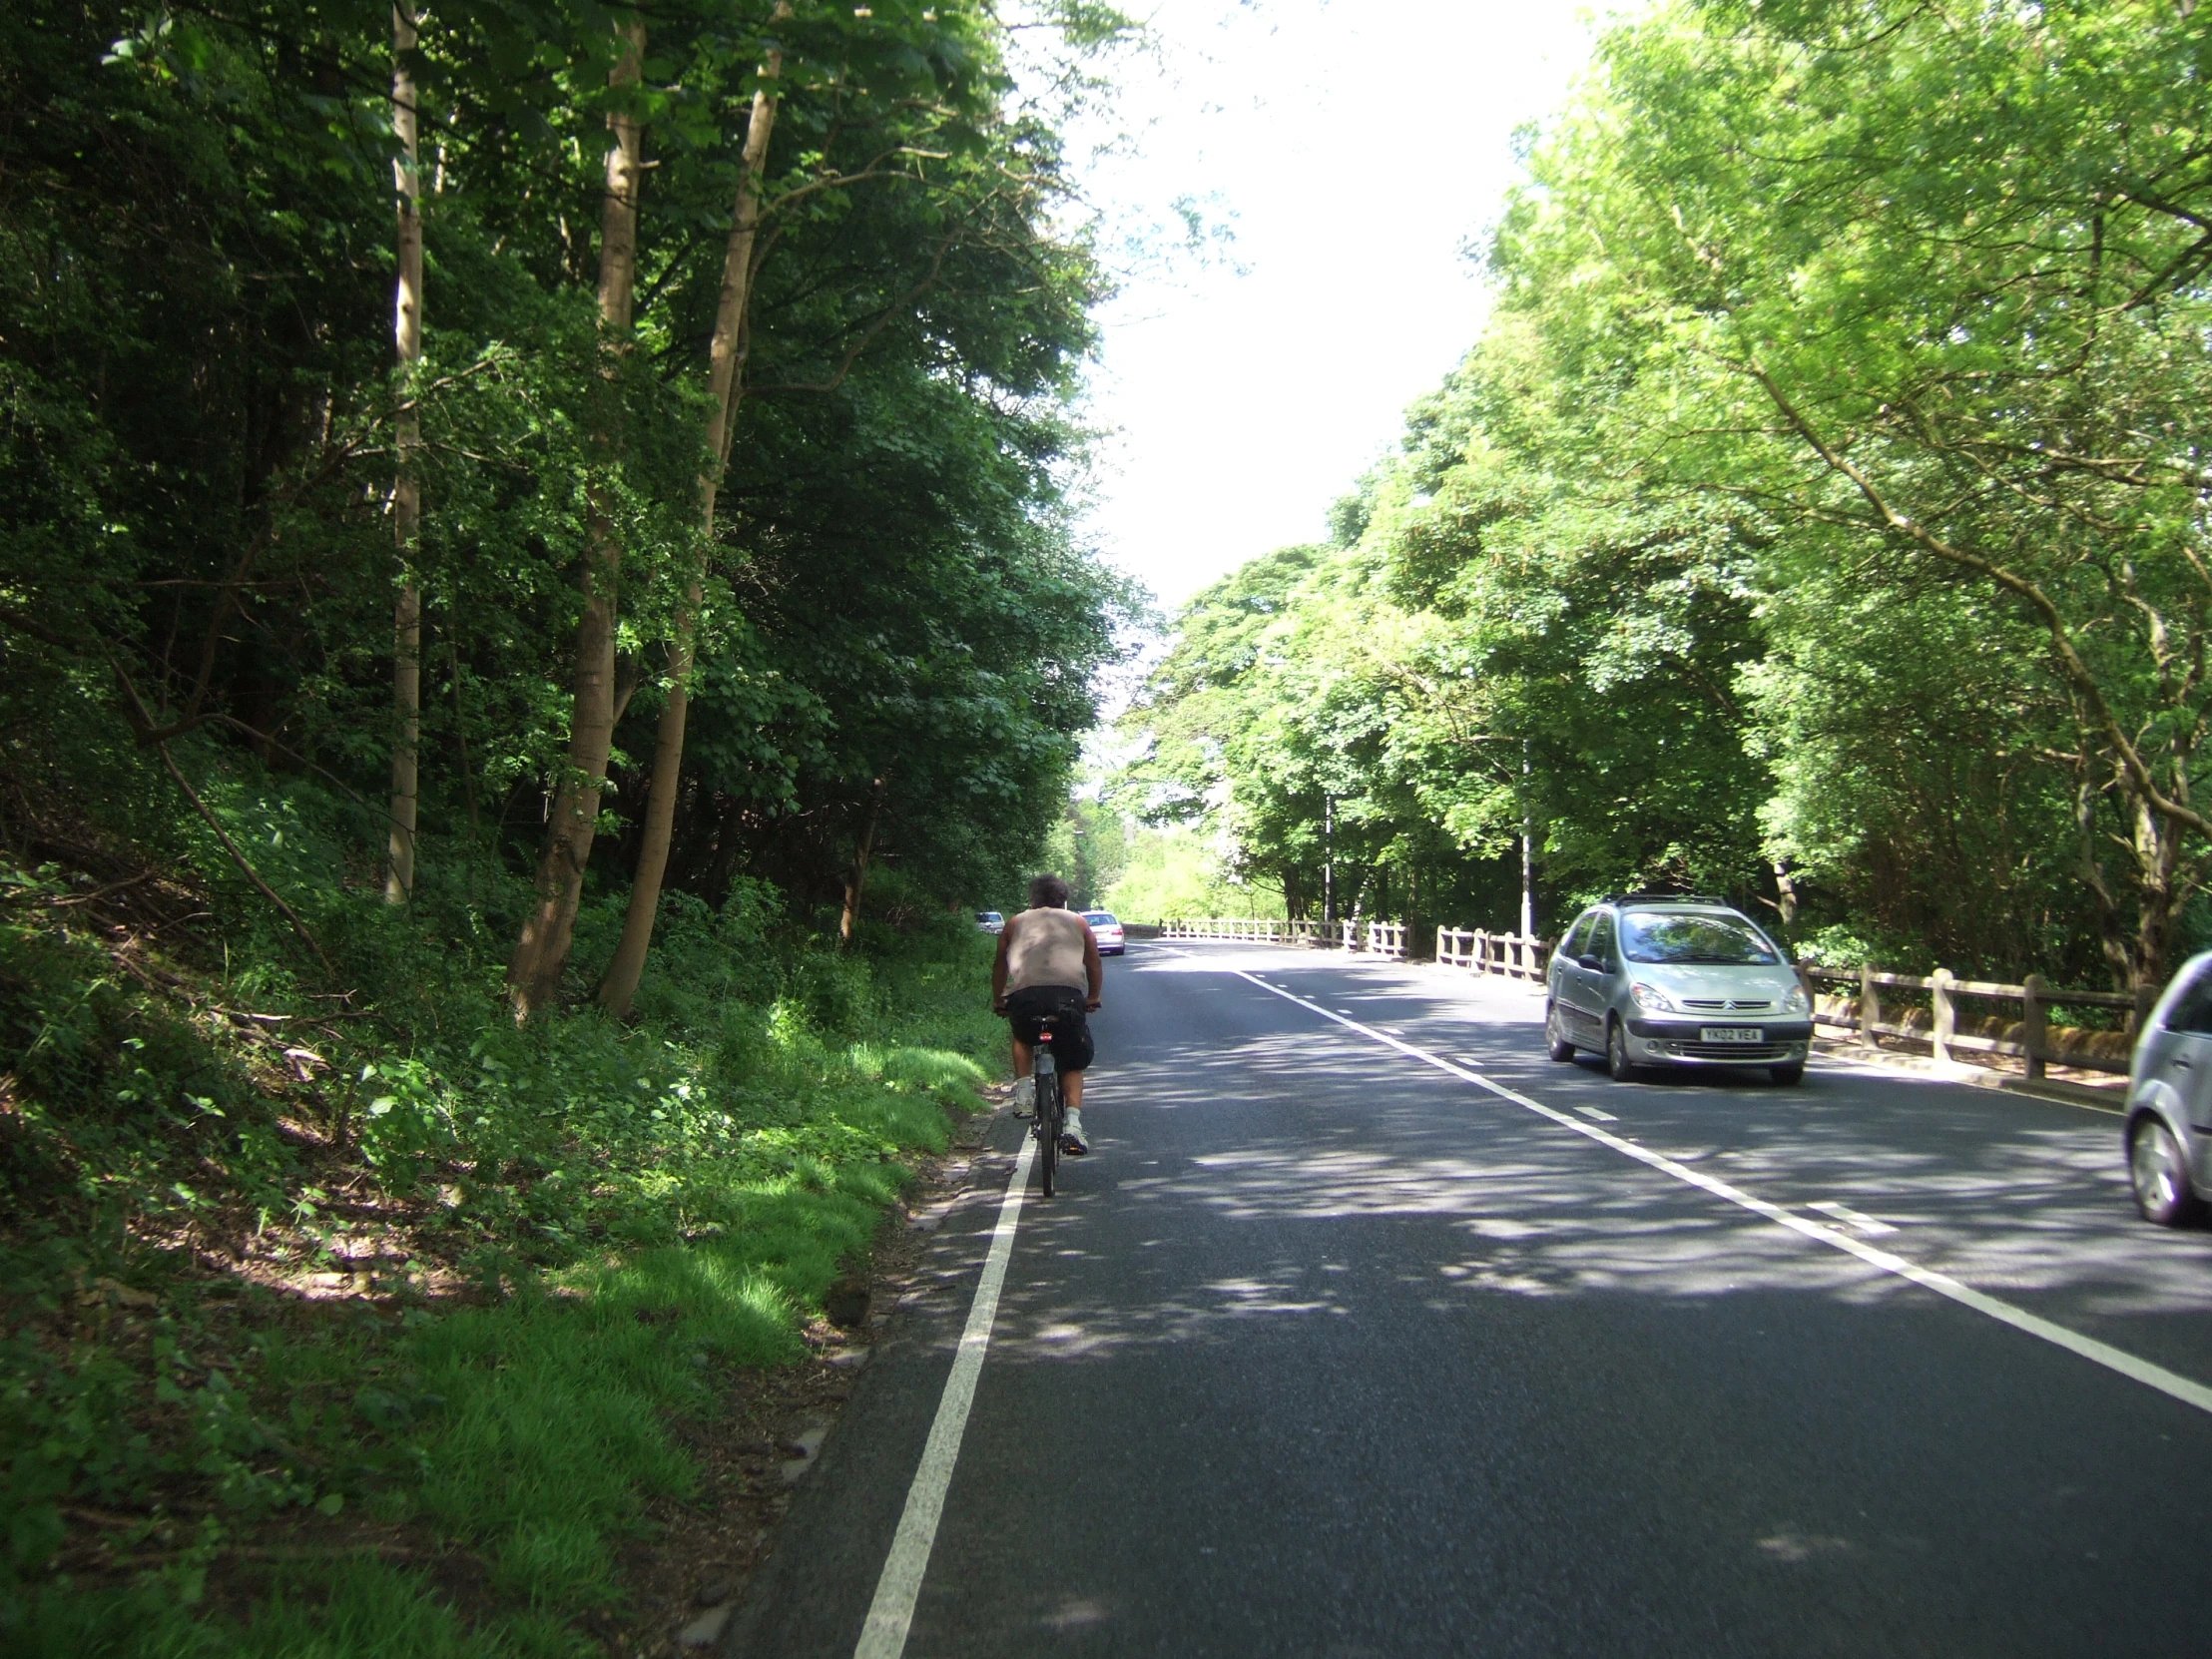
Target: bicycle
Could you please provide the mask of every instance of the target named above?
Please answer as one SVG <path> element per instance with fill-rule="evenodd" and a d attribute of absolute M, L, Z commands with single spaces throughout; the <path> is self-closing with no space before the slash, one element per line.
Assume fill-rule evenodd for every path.
<path fill-rule="evenodd" d="M 1046 1199 L 1054 1196 L 1064 1112 L 1056 1061 L 1052 1048 L 1054 1032 L 1049 1020 L 1040 1029 L 1033 1051 L 1032 1075 L 1034 1083 L 1031 1132 L 1040 1142 L 1041 1192 Z"/>

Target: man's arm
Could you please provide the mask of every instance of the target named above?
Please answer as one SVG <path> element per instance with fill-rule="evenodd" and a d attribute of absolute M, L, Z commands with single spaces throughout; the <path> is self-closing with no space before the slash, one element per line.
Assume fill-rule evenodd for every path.
<path fill-rule="evenodd" d="M 1093 1012 L 1102 1006 L 1103 966 L 1095 935 L 1086 920 L 1083 924 L 1084 936 L 1084 957 L 1088 986 L 1086 1007 Z"/>
<path fill-rule="evenodd" d="M 994 1012 L 1004 1012 L 1005 984 L 1009 969 L 1009 950 L 1013 932 L 1019 918 L 1013 917 L 1006 920 L 998 936 L 991 973 L 991 1005 Z"/>

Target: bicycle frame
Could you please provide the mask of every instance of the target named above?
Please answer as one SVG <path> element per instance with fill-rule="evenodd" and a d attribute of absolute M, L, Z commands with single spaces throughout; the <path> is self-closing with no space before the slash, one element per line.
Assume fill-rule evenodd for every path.
<path fill-rule="evenodd" d="M 1059 1140 L 1064 1120 L 1064 1103 L 1060 1090 L 1056 1058 L 1053 1052 L 1054 1031 L 1051 1022 L 1043 1023 L 1033 1048 L 1032 1075 L 1035 1081 L 1034 1115 L 1031 1132 L 1038 1138 L 1042 1196 L 1054 1196 L 1059 1155 Z"/>

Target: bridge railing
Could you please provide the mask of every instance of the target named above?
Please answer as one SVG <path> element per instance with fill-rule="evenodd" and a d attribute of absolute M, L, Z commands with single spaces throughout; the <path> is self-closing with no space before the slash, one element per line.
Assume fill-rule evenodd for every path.
<path fill-rule="evenodd" d="M 1401 922 L 1371 920 L 1365 924 L 1365 940 L 1363 948 L 1370 953 L 1395 959 L 1403 959 L 1406 953 L 1406 925 Z"/>
<path fill-rule="evenodd" d="M 1292 921 L 1251 918 L 1166 919 L 1159 924 L 1160 938 L 1321 946 L 1402 959 L 1406 954 L 1408 928 L 1403 922 L 1375 920 L 1322 922 L 1309 920 Z"/>
<path fill-rule="evenodd" d="M 1508 933 L 1494 933 L 1487 930 L 1438 927 L 1436 957 L 1439 964 L 1460 967 L 1478 973 L 1541 981 L 1545 976 L 1552 944 L 1536 936 Z"/>
<path fill-rule="evenodd" d="M 1407 958 L 1414 932 L 1404 921 L 1377 919 L 1324 922 L 1230 918 L 1178 919 L 1159 922 L 1160 938 L 1311 945 L 1398 960 Z M 1542 979 L 1550 946 L 1542 939 L 1474 930 L 1438 929 L 1437 960 L 1481 972 L 1538 980 Z"/>
<path fill-rule="evenodd" d="M 1327 941 L 1323 923 L 1257 918 L 1164 919 L 1159 925 L 1161 939 L 1174 939 L 1293 944 Z"/>

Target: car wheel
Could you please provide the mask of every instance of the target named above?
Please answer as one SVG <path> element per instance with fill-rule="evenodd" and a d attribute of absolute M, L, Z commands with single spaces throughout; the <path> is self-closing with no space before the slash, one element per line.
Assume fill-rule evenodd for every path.
<path fill-rule="evenodd" d="M 1557 1034 L 1558 1028 L 1556 1008 L 1547 1004 L 1546 1029 L 1548 1057 L 1555 1062 L 1563 1062 L 1571 1060 L 1576 1052 L 1574 1044 Z"/>
<path fill-rule="evenodd" d="M 2131 1128 L 2129 1140 L 2129 1164 L 2131 1183 L 2138 1208 L 2145 1219 L 2162 1227 L 2180 1227 L 2193 1220 L 2201 1207 L 2191 1189 L 2181 1147 L 2168 1127 L 2155 1116 L 2145 1115 Z"/>
<path fill-rule="evenodd" d="M 1630 1059 L 1626 1045 L 1625 1029 L 1617 1018 L 1608 1023 L 1606 1050 L 1607 1070 L 1612 1079 L 1619 1082 L 1636 1081 L 1642 1074 L 1642 1068 Z"/>
<path fill-rule="evenodd" d="M 1770 1067 L 1770 1076 L 1774 1084 L 1786 1087 L 1796 1086 L 1802 1082 L 1805 1070 L 1805 1062 L 1800 1061 Z"/>

